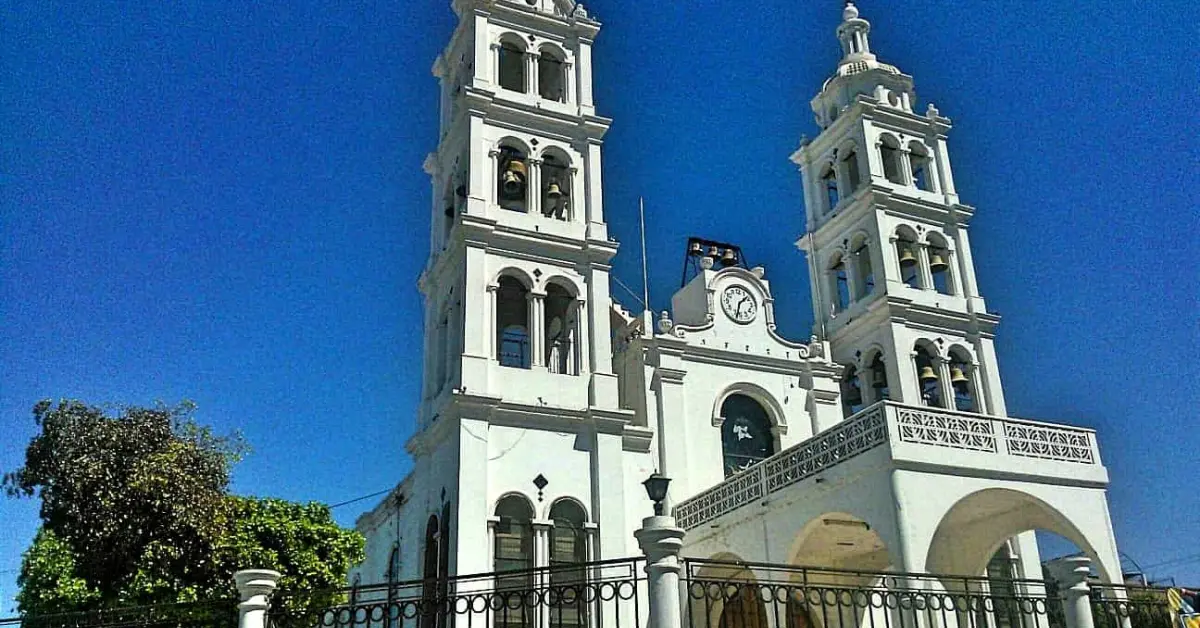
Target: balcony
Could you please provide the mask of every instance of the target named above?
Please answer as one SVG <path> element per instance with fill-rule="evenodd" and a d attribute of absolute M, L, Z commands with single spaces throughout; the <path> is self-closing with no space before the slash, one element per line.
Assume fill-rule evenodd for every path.
<path fill-rule="evenodd" d="M 1101 463 L 1094 430 L 1004 417 L 995 417 L 927 407 L 912 406 L 886 401 L 865 409 L 832 428 L 775 455 L 676 505 L 672 511 L 681 527 L 692 530 L 751 503 L 764 501 L 774 494 L 861 455 L 882 448 L 892 468 L 939 472 L 949 475 L 991 477 L 1101 487 L 1107 485 L 1108 475 Z"/>

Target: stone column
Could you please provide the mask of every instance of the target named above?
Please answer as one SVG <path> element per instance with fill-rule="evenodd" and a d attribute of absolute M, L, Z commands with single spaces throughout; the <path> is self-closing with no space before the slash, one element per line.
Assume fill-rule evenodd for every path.
<path fill-rule="evenodd" d="M 1087 581 L 1090 574 L 1090 559 L 1085 556 L 1076 556 L 1063 559 L 1059 567 L 1059 579 L 1063 586 L 1062 592 L 1063 606 L 1067 628 L 1094 628 L 1094 624 L 1090 596 L 1090 588 Z"/>
<path fill-rule="evenodd" d="M 270 607 L 269 596 L 276 590 L 281 573 L 272 570 L 252 569 L 235 572 L 234 577 L 240 600 L 238 607 L 239 613 L 239 628 L 266 628 L 266 612 Z"/>
<path fill-rule="evenodd" d="M 542 172 L 541 167 L 544 162 L 540 159 L 527 159 L 528 173 L 526 185 L 527 201 L 527 213 L 537 216 L 542 214 Z"/>
<path fill-rule="evenodd" d="M 928 247 L 923 243 L 917 243 L 912 246 L 915 248 L 918 259 L 918 267 L 917 271 L 918 277 L 918 284 L 922 290 L 930 290 L 934 289 L 934 284 L 930 267 L 929 254 Z"/>
<path fill-rule="evenodd" d="M 680 592 L 680 579 L 681 565 L 679 556 L 685 531 L 677 526 L 674 518 L 669 516 L 653 516 L 644 519 L 642 527 L 634 533 L 646 558 L 649 621 L 646 628 L 682 628 L 682 614 Z"/>

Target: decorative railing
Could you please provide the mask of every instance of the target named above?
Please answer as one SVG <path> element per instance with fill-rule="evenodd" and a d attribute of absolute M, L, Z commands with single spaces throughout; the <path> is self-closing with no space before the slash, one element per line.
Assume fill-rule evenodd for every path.
<path fill-rule="evenodd" d="M 1099 457 L 1094 434 L 1089 430 L 1002 417 L 993 417 L 927 407 L 917 407 L 882 401 L 863 410 L 833 427 L 771 457 L 676 505 L 672 511 L 681 527 L 691 529 L 734 511 L 882 445 L 888 445 L 895 456 L 898 445 L 904 445 L 906 457 L 914 454 L 912 446 L 959 450 L 982 458 L 947 463 L 944 456 L 931 456 L 925 460 L 945 464 L 984 464 L 1001 456 L 1013 456 L 1062 463 L 1099 465 Z"/>
<path fill-rule="evenodd" d="M 729 562 L 687 559 L 684 576 L 686 591 L 684 627 L 699 628 L 774 626 L 793 628 L 903 628 L 920 626 L 926 628 L 1065 628 L 1061 604 L 1052 583 L 1038 580 L 996 580 L 924 574 L 836 570 L 761 563 Z"/>
<path fill-rule="evenodd" d="M 1096 628 L 1187 628 L 1188 617 L 1181 614 L 1180 610 L 1172 607 L 1171 598 L 1171 589 L 1122 585 L 1110 585 L 1091 583 L 1090 588 L 1094 624 Z M 1200 616 L 1193 620 L 1200 626 Z M 1180 589 L 1174 589 L 1177 596 Z"/>
<path fill-rule="evenodd" d="M 270 628 L 444 628 L 471 626 L 494 628 L 595 628 L 601 626 L 637 628 L 642 625 L 646 591 L 643 559 L 636 558 L 557 566 L 549 568 L 488 573 L 425 581 L 409 581 L 319 592 L 278 592 L 273 595 L 267 623 Z"/>

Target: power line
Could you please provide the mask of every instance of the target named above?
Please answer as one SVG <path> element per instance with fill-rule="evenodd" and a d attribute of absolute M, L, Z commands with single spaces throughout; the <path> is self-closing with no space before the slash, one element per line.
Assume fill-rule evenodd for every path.
<path fill-rule="evenodd" d="M 1200 561 L 1200 553 L 1188 556 L 1180 557 L 1154 564 L 1147 565 L 1144 570 L 1146 570 L 1168 566 L 1174 566 L 1182 564 L 1187 564 L 1193 562 Z"/>
<path fill-rule="evenodd" d="M 391 488 L 365 495 L 342 502 L 330 505 L 329 508 L 336 508 L 351 504 L 382 495 L 391 492 Z"/>

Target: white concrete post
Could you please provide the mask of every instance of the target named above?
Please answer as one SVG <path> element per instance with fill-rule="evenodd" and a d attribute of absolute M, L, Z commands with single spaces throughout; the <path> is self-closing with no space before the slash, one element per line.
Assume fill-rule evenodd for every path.
<path fill-rule="evenodd" d="M 1088 579 L 1090 572 L 1090 559 L 1085 556 L 1076 556 L 1063 559 L 1060 568 L 1060 579 L 1064 587 L 1062 591 L 1064 611 L 1066 622 L 1068 628 L 1094 628 L 1094 620 L 1092 612 Z"/>
<path fill-rule="evenodd" d="M 645 570 L 647 574 L 649 619 L 647 628 L 682 628 L 682 617 L 679 582 L 681 567 L 679 556 L 685 531 L 677 526 L 674 518 L 669 516 L 653 516 L 643 519 L 643 527 L 634 533 L 647 560 Z"/>
<path fill-rule="evenodd" d="M 271 570 L 252 569 L 239 571 L 234 574 L 235 583 L 239 594 L 240 601 L 238 606 L 239 614 L 239 628 L 266 628 L 266 613 L 270 606 L 269 596 L 277 587 L 281 573 Z"/>

